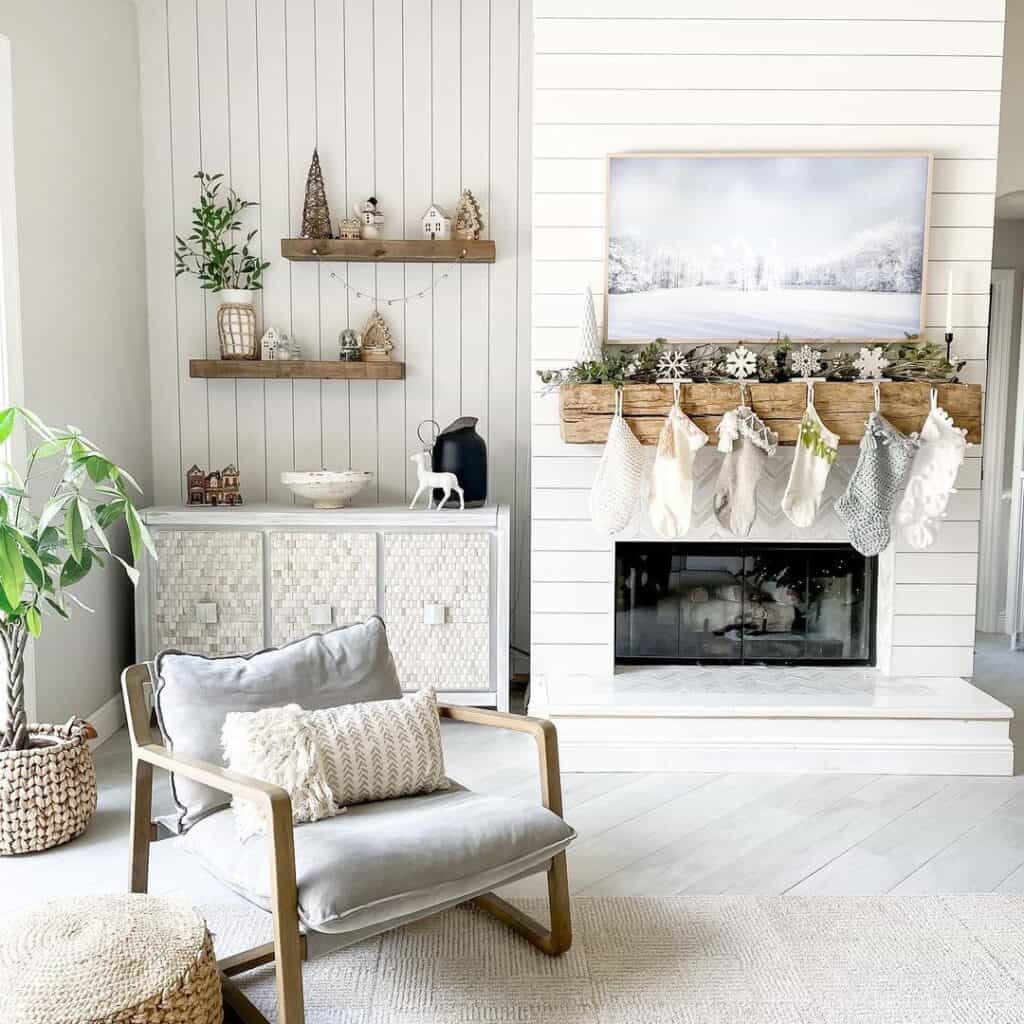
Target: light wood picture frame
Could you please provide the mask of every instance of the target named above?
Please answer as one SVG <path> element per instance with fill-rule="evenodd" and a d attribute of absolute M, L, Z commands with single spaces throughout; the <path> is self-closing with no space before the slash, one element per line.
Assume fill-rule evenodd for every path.
<path fill-rule="evenodd" d="M 795 342 L 868 344 L 895 342 L 924 331 L 933 168 L 931 152 L 914 151 L 676 152 L 609 153 L 606 164 L 604 336 L 608 343 L 645 344 L 659 337 L 672 343 L 707 344 L 771 341 L 781 333 Z"/>

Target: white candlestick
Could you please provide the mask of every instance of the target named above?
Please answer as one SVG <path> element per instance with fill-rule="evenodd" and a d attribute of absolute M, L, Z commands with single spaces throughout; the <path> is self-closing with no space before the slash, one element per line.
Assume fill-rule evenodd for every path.
<path fill-rule="evenodd" d="M 953 273 L 950 269 L 947 278 L 946 313 L 945 324 L 945 332 L 948 334 L 952 333 L 952 315 L 953 293 Z"/>

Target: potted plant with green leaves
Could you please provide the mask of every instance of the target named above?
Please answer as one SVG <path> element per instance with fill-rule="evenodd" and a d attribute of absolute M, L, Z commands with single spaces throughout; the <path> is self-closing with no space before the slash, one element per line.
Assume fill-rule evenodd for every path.
<path fill-rule="evenodd" d="M 186 239 L 176 235 L 175 256 L 176 276 L 188 273 L 197 275 L 203 289 L 216 292 L 221 302 L 217 315 L 221 359 L 258 359 L 260 355 L 256 335 L 256 320 L 252 293 L 262 288 L 262 274 L 270 265 L 251 249 L 258 231 L 252 228 L 243 234 L 242 220 L 245 212 L 259 204 L 241 199 L 231 187 L 223 192 L 223 174 L 207 174 L 201 170 L 194 175 L 200 186 L 199 205 L 193 208 L 191 230 Z"/>
<path fill-rule="evenodd" d="M 36 444 L 28 451 L 24 475 L 5 463 L 0 484 L 0 662 L 5 670 L 6 717 L 0 737 L 0 855 L 37 851 L 71 840 L 85 830 L 97 806 L 95 771 L 87 739 L 94 734 L 88 724 L 74 717 L 64 726 L 28 723 L 24 689 L 25 655 L 29 641 L 40 636 L 48 617 L 69 618 L 73 604 L 87 608 L 71 591 L 95 568 L 112 561 L 120 563 L 135 585 L 140 575 L 135 566 L 146 551 L 155 556 L 152 540 L 129 495 L 139 485 L 75 427 L 51 428 L 26 408 L 14 406 L 0 410 L 0 445 L 6 443 L 19 421 Z M 122 520 L 127 527 L 132 563 L 118 556 L 107 532 Z"/>

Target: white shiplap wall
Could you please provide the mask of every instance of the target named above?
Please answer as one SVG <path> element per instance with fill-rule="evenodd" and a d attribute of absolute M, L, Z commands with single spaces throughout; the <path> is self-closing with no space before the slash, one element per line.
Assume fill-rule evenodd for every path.
<path fill-rule="evenodd" d="M 1003 33 L 1003 0 L 837 0 L 826 5 L 810 0 L 689 0 L 535 0 L 532 355 L 534 369 L 563 366 L 575 357 L 583 287 L 592 287 L 600 311 L 603 289 L 605 154 L 624 151 L 717 150 L 930 150 L 935 156 L 926 313 L 928 337 L 941 340 L 946 271 L 954 270 L 956 350 L 969 361 L 963 379 L 984 384 Z M 609 672 L 612 662 L 612 546 L 589 530 L 587 496 L 600 447 L 562 445 L 558 435 L 557 395 L 541 395 L 535 385 L 532 424 L 532 672 Z M 880 627 L 891 672 L 911 675 L 972 674 L 981 449 L 971 448 L 941 541 L 927 554 L 898 549 L 891 560 L 891 619 Z"/>
<path fill-rule="evenodd" d="M 278 476 L 288 468 L 360 468 L 375 472 L 375 482 L 356 501 L 365 504 L 406 502 L 416 488 L 409 453 L 417 447 L 416 427 L 426 417 L 444 424 L 462 414 L 477 415 L 490 452 L 490 499 L 515 505 L 517 580 L 528 580 L 529 424 L 529 0 L 138 0 L 142 79 L 155 484 L 157 503 L 180 502 L 184 468 L 238 463 L 247 501 L 291 501 Z M 444 268 L 412 265 L 291 264 L 279 258 L 279 239 L 299 234 L 305 181 L 313 146 L 318 147 L 333 219 L 372 193 L 382 202 L 387 237 L 419 238 L 420 216 L 433 199 L 452 208 L 463 185 L 475 191 L 499 256 L 495 265 L 461 267 L 425 299 L 383 309 L 393 329 L 396 359 L 407 361 L 404 382 L 276 382 L 191 380 L 188 359 L 217 356 L 215 306 L 192 278 L 173 279 L 173 236 L 186 230 L 197 191 L 192 176 L 198 168 L 223 171 L 239 193 L 260 203 L 255 220 L 263 253 L 273 261 L 259 303 L 260 322 L 289 329 L 309 358 L 337 358 L 337 333 L 345 326 L 361 327 L 374 304 L 347 292 L 328 275 L 335 270 L 361 291 L 387 298 L 427 288 Z M 525 644 L 529 591 L 524 581 L 516 607 Z"/>

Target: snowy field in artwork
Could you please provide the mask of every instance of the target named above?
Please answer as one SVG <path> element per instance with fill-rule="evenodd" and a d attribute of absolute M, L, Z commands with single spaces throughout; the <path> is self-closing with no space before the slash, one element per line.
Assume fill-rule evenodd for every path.
<path fill-rule="evenodd" d="M 608 295 L 608 339 L 616 341 L 645 341 L 658 337 L 683 340 L 771 339 L 779 332 L 795 339 L 897 339 L 920 330 L 920 295 L 916 293 L 873 292 L 809 289 L 748 290 L 708 287 L 693 287 Z"/>

